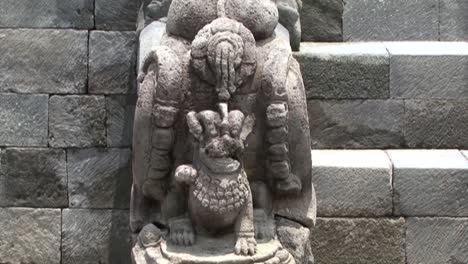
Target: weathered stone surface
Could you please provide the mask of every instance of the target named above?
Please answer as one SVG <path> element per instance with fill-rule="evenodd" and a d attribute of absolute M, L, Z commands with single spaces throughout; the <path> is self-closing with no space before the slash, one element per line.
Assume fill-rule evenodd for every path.
<path fill-rule="evenodd" d="M 38 209 L 16 208 L 0 208 L 0 226 L 2 227 L 0 233 L 0 257 L 1 263 L 42 263 L 59 264 L 61 256 L 60 250 L 61 230 L 61 214 L 60 209 Z"/>
<path fill-rule="evenodd" d="M 93 31 L 90 33 L 89 60 L 89 93 L 98 94 L 119 94 L 134 93 L 136 84 L 135 76 L 136 52 L 136 36 L 134 32 L 115 32 Z"/>
<path fill-rule="evenodd" d="M 114 0 L 110 2 L 106 0 L 95 0 L 95 25 L 98 30 L 136 30 L 137 18 L 138 10 L 140 1 L 128 0 Z"/>
<path fill-rule="evenodd" d="M 392 214 L 392 165 L 388 157 L 384 151 L 380 150 L 312 150 L 313 180 L 319 201 L 318 206 L 318 216 L 380 216 Z"/>
<path fill-rule="evenodd" d="M 86 90 L 87 68 L 87 53 L 88 48 L 87 31 L 59 30 L 53 30 L 43 29 L 39 30 L 25 29 L 0 29 L 0 49 L 3 55 L 0 61 L 0 92 L 31 93 L 84 93 Z"/>
<path fill-rule="evenodd" d="M 405 111 L 404 132 L 407 145 L 411 148 L 447 148 L 464 149 L 468 148 L 468 100 L 435 100 L 431 101 L 423 100 L 405 100 Z"/>
<path fill-rule="evenodd" d="M 399 215 L 412 216 L 468 216 L 468 179 L 468 162 L 458 150 L 389 150 L 388 153 L 393 163 L 394 171 L 394 184 L 395 192 L 394 199 L 395 213 Z"/>
<path fill-rule="evenodd" d="M 402 146 L 404 142 L 403 137 L 402 125 L 404 113 L 404 105 L 402 101 L 384 100 L 328 100 L 324 101 L 316 100 L 308 100 L 309 119 L 311 124 L 310 128 L 312 140 L 312 148 L 393 148 Z"/>
<path fill-rule="evenodd" d="M 468 218 L 408 218 L 407 223 L 407 264 L 417 264 L 421 263 L 428 264 L 460 264 L 467 263 L 468 259 Z"/>
<path fill-rule="evenodd" d="M 7 94 L 0 94 L 0 146 L 47 146 L 48 116 L 48 95 L 29 95 Z"/>
<path fill-rule="evenodd" d="M 0 18 L 0 27 L 9 28 L 73 28 L 88 29 L 93 28 L 94 23 L 93 4 L 93 0 L 2 0 L 0 3 L 0 10 L 2 10 L 2 15 Z"/>
<path fill-rule="evenodd" d="M 63 207 L 68 204 L 67 195 L 67 181 L 66 160 L 65 151 L 57 149 L 36 149 L 7 149 L 3 151 L 1 160 L 0 173 L 0 206 L 21 207 Z"/>
<path fill-rule="evenodd" d="M 392 98 L 415 99 L 468 99 L 468 42 L 427 42 L 423 44 L 419 42 L 394 42 L 385 44 L 389 51 L 391 56 L 390 63 L 390 89 Z"/>
<path fill-rule="evenodd" d="M 125 96 L 115 95 L 106 97 L 106 105 L 107 117 L 106 121 L 107 135 L 107 145 L 110 147 L 124 147 L 131 146 L 132 144 L 134 114 L 137 100 L 136 96 Z"/>
<path fill-rule="evenodd" d="M 464 0 L 440 0 L 440 36 L 441 40 L 462 41 L 468 41 L 468 1 Z"/>
<path fill-rule="evenodd" d="M 300 64 L 306 90 L 307 98 L 332 99 L 358 99 L 377 98 L 384 99 L 389 97 L 389 55 L 385 47 L 382 43 L 326 43 L 322 44 L 314 43 L 302 43 L 300 52 L 294 53 Z"/>
<path fill-rule="evenodd" d="M 51 96 L 49 104 L 50 109 L 49 114 L 49 144 L 53 147 L 79 147 L 104 146 L 106 141 L 105 134 L 105 121 L 106 117 L 105 102 L 104 96 Z"/>
<path fill-rule="evenodd" d="M 342 41 L 343 37 L 342 25 L 343 5 L 343 0 L 303 0 L 303 6 L 301 15 L 302 33 L 302 41 L 323 41 L 327 42 L 338 41 Z"/>
<path fill-rule="evenodd" d="M 438 0 L 354 0 L 345 2 L 343 20 L 343 37 L 345 41 L 356 41 L 387 40 L 391 41 L 400 40 L 438 40 Z"/>
<path fill-rule="evenodd" d="M 128 208 L 130 201 L 130 187 L 132 182 L 131 171 L 131 151 L 128 149 L 83 149 L 79 150 L 68 150 L 68 177 L 69 197 L 70 207 L 87 208 Z"/>
<path fill-rule="evenodd" d="M 89 264 L 99 263 L 106 264 L 112 264 L 117 263 L 126 264 L 130 264 L 131 241 L 128 223 L 128 211 L 122 210 L 96 210 L 74 209 L 63 209 L 62 226 L 62 264 L 78 263 Z"/>
<path fill-rule="evenodd" d="M 312 229 L 312 251 L 315 257 L 316 263 L 338 264 L 347 263 L 372 264 L 405 264 L 405 222 L 403 218 L 395 219 L 388 219 L 384 218 L 374 219 L 360 219 L 332 218 L 319 218 L 316 227 Z"/>
<path fill-rule="evenodd" d="M 276 230 L 279 240 L 284 247 L 292 254 L 296 261 L 296 263 L 307 264 L 314 264 L 314 259 L 313 255 L 311 251 L 310 236 L 310 230 L 295 222 L 287 220 L 282 218 L 278 218 L 276 222 Z"/>

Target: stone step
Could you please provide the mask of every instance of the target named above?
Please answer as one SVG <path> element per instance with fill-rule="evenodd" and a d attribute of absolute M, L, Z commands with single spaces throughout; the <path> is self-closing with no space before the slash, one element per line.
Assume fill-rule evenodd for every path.
<path fill-rule="evenodd" d="M 303 8 L 301 16 L 303 41 L 391 41 L 414 40 L 468 40 L 468 29 L 467 25 L 468 1 L 464 0 L 374 0 L 355 0 L 351 1 L 333 0 L 303 0 Z"/>
<path fill-rule="evenodd" d="M 312 148 L 468 148 L 468 82 L 468 42 L 372 42 L 368 43 L 302 43 L 300 51 L 294 54 L 300 63 L 303 74 L 307 97 L 309 101 L 309 113 L 311 125 Z"/>

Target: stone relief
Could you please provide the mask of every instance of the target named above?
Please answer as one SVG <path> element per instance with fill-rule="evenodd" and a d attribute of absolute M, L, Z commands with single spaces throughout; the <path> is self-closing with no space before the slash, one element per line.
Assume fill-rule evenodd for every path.
<path fill-rule="evenodd" d="M 315 194 L 311 180 L 310 138 L 305 93 L 299 66 L 293 57 L 290 43 L 294 43 L 294 32 L 286 39 L 278 29 L 283 21 L 288 32 L 301 31 L 298 25 L 300 4 L 294 0 L 153 0 L 143 6 L 146 28 L 141 32 L 139 53 L 141 60 L 138 79 L 140 83 L 135 118 L 133 146 L 133 179 L 130 226 L 136 237 L 132 254 L 134 263 L 255 263 L 274 264 L 313 263 L 309 242 L 294 238 L 295 234 L 306 231 L 315 221 Z M 164 32 L 156 34 L 152 27 L 162 27 Z M 150 22 L 160 18 L 164 22 Z"/>

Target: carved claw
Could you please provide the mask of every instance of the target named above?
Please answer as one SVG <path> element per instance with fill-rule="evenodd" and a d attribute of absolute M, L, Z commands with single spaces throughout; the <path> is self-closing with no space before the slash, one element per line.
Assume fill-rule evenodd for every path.
<path fill-rule="evenodd" d="M 245 255 L 245 256 L 249 255 L 253 255 L 256 253 L 257 243 L 254 237 L 239 237 L 237 240 L 235 247 L 235 253 L 238 255 Z"/>
<path fill-rule="evenodd" d="M 190 165 L 180 165 L 176 170 L 174 175 L 177 182 L 183 183 L 189 185 L 194 183 L 198 175 L 196 169 L 194 168 Z"/>
<path fill-rule="evenodd" d="M 187 218 L 182 218 L 184 219 L 179 219 L 171 221 L 170 226 L 170 238 L 171 242 L 177 245 L 182 246 L 190 246 L 194 244 L 195 240 L 195 234 L 191 223 L 189 219 Z"/>

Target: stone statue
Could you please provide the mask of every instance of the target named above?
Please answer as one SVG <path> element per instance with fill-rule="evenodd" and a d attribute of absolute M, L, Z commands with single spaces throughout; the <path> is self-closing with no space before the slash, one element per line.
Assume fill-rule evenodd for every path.
<path fill-rule="evenodd" d="M 142 7 L 144 19 L 158 19 L 168 15 L 162 22 L 145 22 L 146 26 L 141 32 L 138 99 L 135 117 L 133 147 L 134 151 L 132 196 L 130 225 L 137 238 L 132 254 L 134 263 L 237 263 L 242 264 L 265 263 L 313 263 L 308 236 L 306 242 L 295 238 L 295 233 L 305 233 L 315 220 L 315 194 L 311 180 L 310 138 L 305 93 L 298 63 L 293 59 L 290 43 L 292 34 L 283 34 L 280 23 L 284 21 L 286 30 L 297 34 L 299 15 L 293 16 L 301 5 L 294 0 L 151 0 Z"/>

